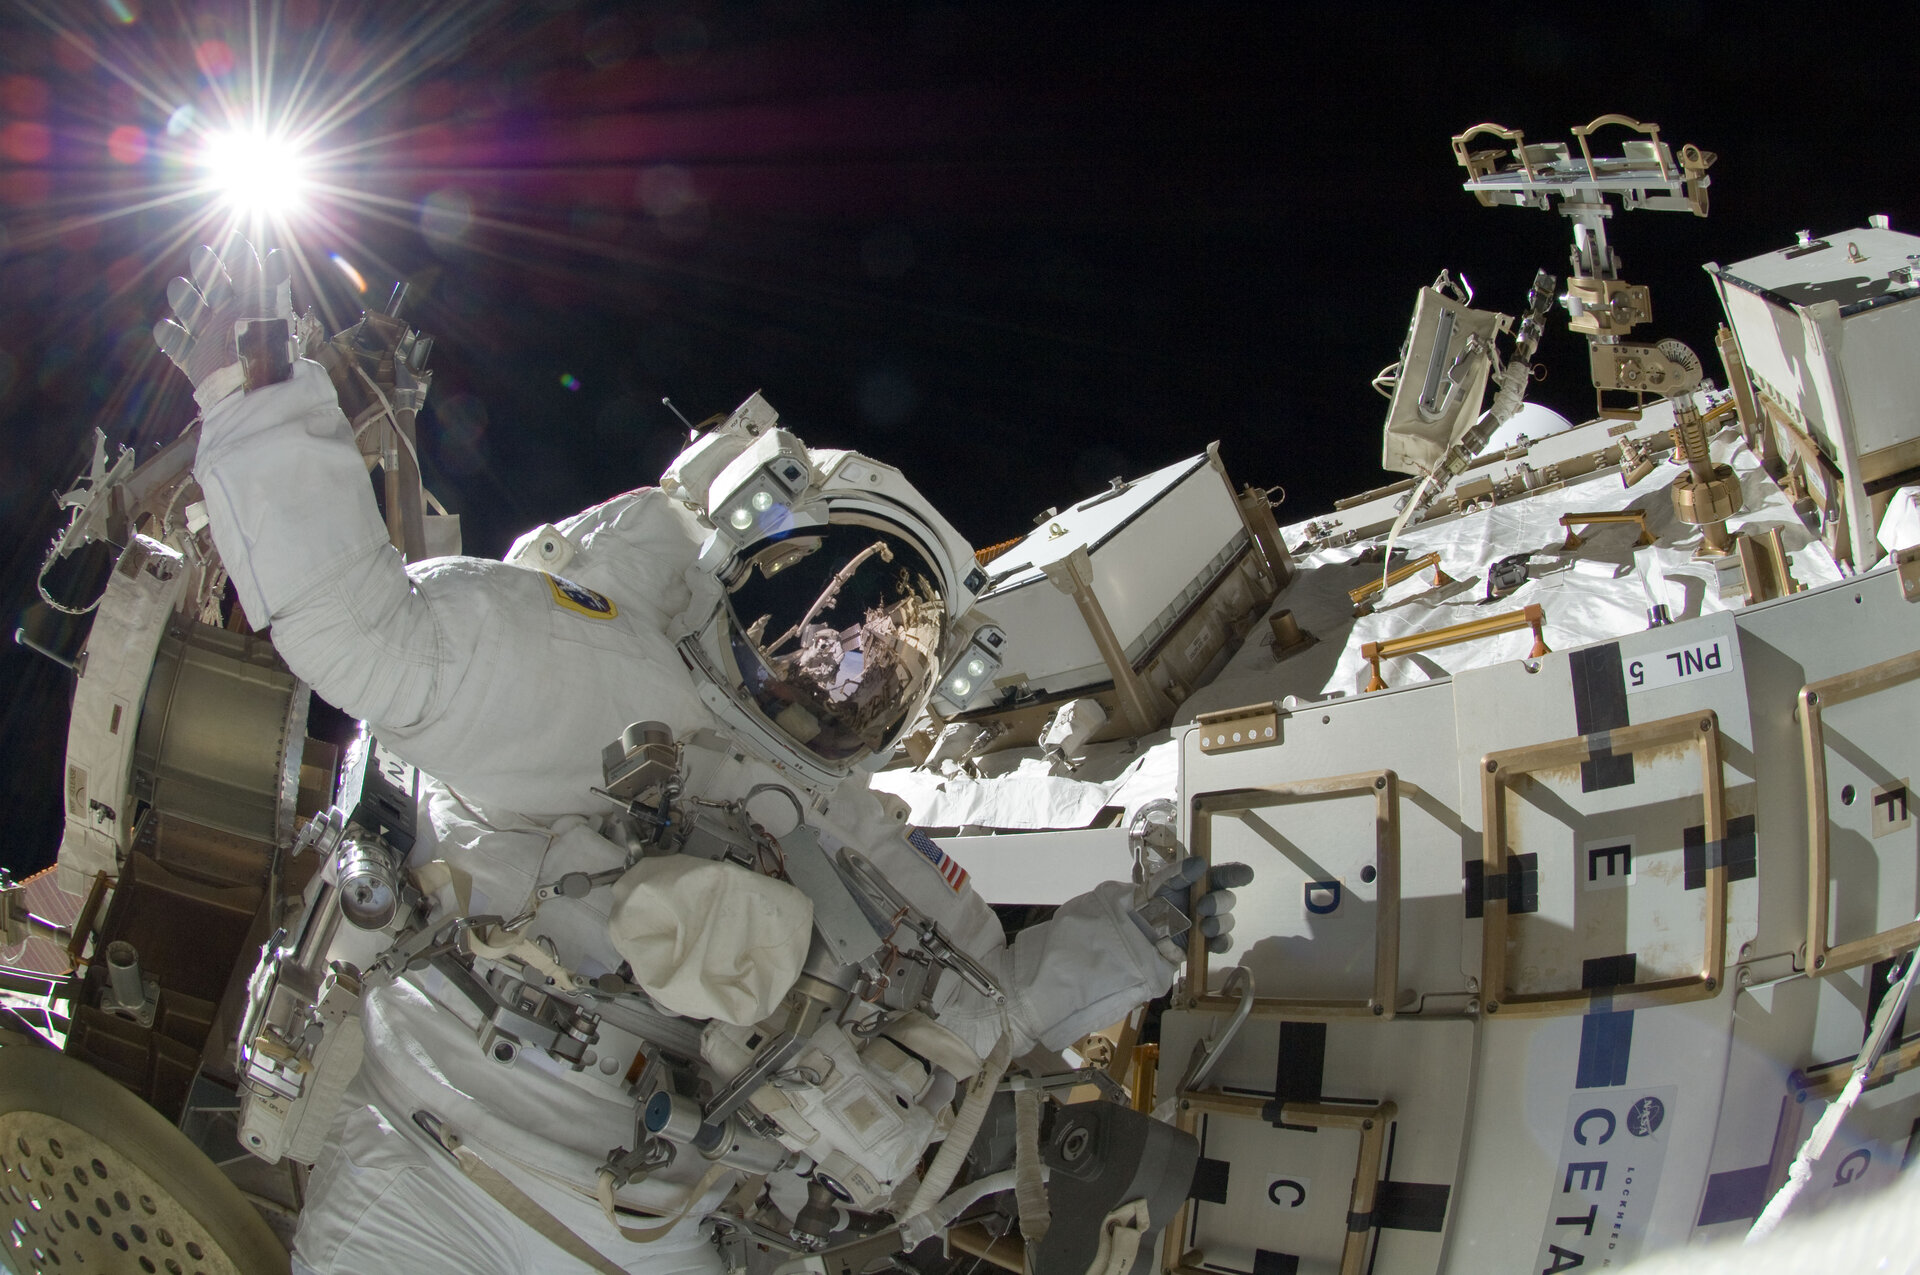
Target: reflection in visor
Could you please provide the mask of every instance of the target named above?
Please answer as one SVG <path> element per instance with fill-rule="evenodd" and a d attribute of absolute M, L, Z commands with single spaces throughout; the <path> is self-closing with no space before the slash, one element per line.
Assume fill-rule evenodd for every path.
<path fill-rule="evenodd" d="M 823 760 L 840 763 L 885 747 L 921 700 L 934 675 L 946 610 L 919 554 L 903 540 L 863 527 L 839 526 L 824 552 L 809 556 L 819 569 L 749 580 L 729 598 L 731 649 L 743 683 L 762 713 L 785 734 Z M 855 544 L 859 546 L 816 592 L 819 573 Z"/>

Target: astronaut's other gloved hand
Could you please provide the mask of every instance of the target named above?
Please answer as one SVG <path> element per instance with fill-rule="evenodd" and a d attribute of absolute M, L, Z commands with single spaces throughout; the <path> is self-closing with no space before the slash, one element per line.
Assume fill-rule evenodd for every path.
<path fill-rule="evenodd" d="M 167 297 L 175 318 L 156 322 L 152 333 L 161 350 L 189 377 L 202 412 L 232 393 L 289 379 L 293 354 L 293 331 L 289 261 L 276 249 L 262 260 L 249 242 L 235 235 L 220 254 L 203 245 L 195 249 L 189 263 L 189 277 L 177 277 L 168 284 Z"/>
<path fill-rule="evenodd" d="M 1166 924 L 1170 909 L 1178 912 L 1180 917 L 1199 927 L 1210 952 L 1225 952 L 1234 923 L 1232 911 L 1236 898 L 1232 889 L 1251 883 L 1254 873 L 1250 865 L 1236 863 L 1207 864 L 1198 855 L 1188 855 L 1167 871 L 1145 906 L 1135 911 L 1135 920 L 1155 939 L 1163 957 L 1176 963 L 1184 959 L 1184 946 Z M 1207 879 L 1203 889 L 1198 883 L 1203 874 Z"/>

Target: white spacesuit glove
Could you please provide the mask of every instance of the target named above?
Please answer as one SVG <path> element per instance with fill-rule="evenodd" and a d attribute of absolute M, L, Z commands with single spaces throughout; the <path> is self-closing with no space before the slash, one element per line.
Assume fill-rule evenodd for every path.
<path fill-rule="evenodd" d="M 276 249 L 262 260 L 248 241 L 236 235 L 219 255 L 204 244 L 193 251 L 188 277 L 177 277 L 168 284 L 168 302 L 176 318 L 155 323 L 152 333 L 161 350 L 189 377 L 202 412 L 230 394 L 289 379 L 293 354 L 290 266 Z"/>

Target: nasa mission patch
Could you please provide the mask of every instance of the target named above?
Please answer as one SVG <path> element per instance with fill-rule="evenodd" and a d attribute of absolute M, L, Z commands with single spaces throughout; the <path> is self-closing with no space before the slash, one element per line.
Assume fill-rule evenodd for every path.
<path fill-rule="evenodd" d="M 558 576 L 547 574 L 546 578 L 552 593 L 555 604 L 562 609 L 597 619 L 612 619 L 618 615 L 617 606 L 609 599 L 593 590 Z"/>

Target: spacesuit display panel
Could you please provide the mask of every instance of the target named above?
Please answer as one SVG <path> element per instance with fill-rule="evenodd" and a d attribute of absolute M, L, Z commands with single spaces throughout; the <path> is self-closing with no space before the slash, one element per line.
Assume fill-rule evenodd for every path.
<path fill-rule="evenodd" d="M 734 471 L 778 463 L 804 489 L 772 538 L 729 535 L 686 482 L 626 493 L 550 529 L 567 542 L 562 570 L 461 557 L 406 564 L 387 540 L 350 430 L 322 368 L 298 361 L 289 379 L 209 403 L 195 466 L 216 542 L 250 622 L 266 629 L 290 667 L 421 772 L 426 824 L 405 865 L 426 917 L 417 956 L 370 979 L 364 1002 L 365 1060 L 335 1120 L 304 1211 L 296 1253 L 314 1271 L 369 1270 L 374 1253 L 425 1270 L 570 1269 L 549 1240 L 555 1223 L 622 1268 L 662 1272 L 711 1266 L 698 1224 L 750 1167 L 793 1175 L 823 1164 L 866 1191 L 864 1207 L 901 1207 L 924 1145 L 950 1123 L 956 1085 L 988 1058 L 1062 1047 L 1168 989 L 1175 967 L 1133 916 L 1134 887 L 1112 882 L 1070 902 L 1012 943 L 958 868 L 866 787 L 866 765 L 887 755 L 924 702 L 968 594 L 971 552 L 895 473 L 847 453 L 809 453 L 785 432 L 762 430 L 743 406 Z M 660 866 L 704 846 L 706 881 L 798 895 L 801 850 L 874 876 L 952 955 L 911 1013 L 852 1002 L 809 1018 L 781 1062 L 799 1089 L 747 1088 L 732 1149 L 693 1146 L 616 1182 L 609 1158 L 639 1142 L 636 1084 L 650 1057 L 694 1055 L 718 1086 L 762 1060 L 750 1014 L 789 1012 L 793 978 L 831 1000 L 833 977 L 810 913 L 778 893 L 712 907 L 715 926 L 762 908 L 752 940 L 701 943 L 698 906 L 674 909 L 675 932 L 643 919 L 674 886 Z M 677 856 L 637 845 L 633 822 L 605 792 L 604 750 L 635 722 L 675 740 L 674 800 L 654 820 L 687 840 Z M 538 1049 L 487 1020 L 503 988 L 591 1024 Z M 535 1207 L 507 1206 L 447 1155 L 462 1147 Z M 662 1216 L 675 1223 L 641 1246 L 615 1228 Z M 846 1113 L 892 1111 L 881 1138 Z M 867 484 L 835 514 L 833 482 Z"/>

